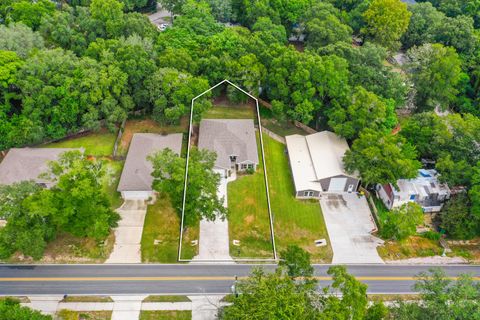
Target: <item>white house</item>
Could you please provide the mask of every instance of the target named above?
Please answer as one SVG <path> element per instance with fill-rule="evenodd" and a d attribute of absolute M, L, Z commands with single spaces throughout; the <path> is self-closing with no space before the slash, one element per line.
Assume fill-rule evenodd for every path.
<path fill-rule="evenodd" d="M 168 148 L 178 154 L 181 154 L 181 149 L 183 136 L 181 133 L 175 134 L 164 135 L 149 133 L 135 133 L 132 138 L 124 166 L 117 189 L 121 193 L 123 200 L 147 200 L 154 197 L 155 194 L 152 188 L 153 177 L 151 175 L 153 168 L 151 162 L 147 160 L 148 155 Z"/>
<path fill-rule="evenodd" d="M 296 135 L 286 136 L 287 149 L 294 182 L 296 195 L 297 198 L 319 198 L 322 193 L 333 193 L 356 192 L 360 181 L 358 177 L 347 173 L 344 168 L 343 163 L 343 157 L 345 153 L 349 148 L 346 140 L 329 131 L 323 131 L 306 136 Z"/>
<path fill-rule="evenodd" d="M 228 176 L 231 170 L 244 171 L 248 169 L 256 170 L 259 163 L 257 144 L 256 140 L 254 122 L 250 119 L 204 119 L 200 122 L 198 148 L 213 151 L 218 155 L 215 164 L 215 169 L 223 172 L 225 176 Z"/>
<path fill-rule="evenodd" d="M 389 210 L 409 202 L 415 202 L 422 206 L 424 212 L 436 212 L 440 211 L 443 205 L 444 201 L 450 198 L 450 190 L 447 184 L 443 184 L 438 181 L 438 173 L 434 170 L 428 170 L 422 169 L 418 171 L 418 176 L 413 179 L 401 179 L 397 181 L 398 189 L 395 188 L 392 184 L 378 185 L 376 187 L 376 192 L 378 196 Z"/>

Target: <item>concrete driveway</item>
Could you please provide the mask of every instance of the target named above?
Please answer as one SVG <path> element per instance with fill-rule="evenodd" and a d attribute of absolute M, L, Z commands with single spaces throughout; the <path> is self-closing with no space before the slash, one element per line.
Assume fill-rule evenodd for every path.
<path fill-rule="evenodd" d="M 370 233 L 375 227 L 371 213 L 366 200 L 364 196 L 360 197 L 355 193 L 350 193 L 346 194 L 331 194 L 323 195 L 320 201 L 321 206 L 328 231 L 332 247 L 334 253 L 332 263 L 340 264 L 349 263 L 384 263 L 378 254 L 376 247 L 382 244 L 382 240 L 371 235 Z"/>
<path fill-rule="evenodd" d="M 115 231 L 115 242 L 113 250 L 110 256 L 105 263 L 141 263 L 141 240 L 146 212 L 147 207 L 144 200 L 128 200 L 116 211 L 120 214 L 121 218 Z"/>
<path fill-rule="evenodd" d="M 229 242 L 228 223 L 227 219 L 223 220 L 223 221 L 218 217 L 215 221 L 208 221 L 203 218 L 200 222 L 199 247 L 199 254 L 192 260 L 196 262 L 203 261 L 233 261 L 229 254 Z M 219 198 L 224 197 L 224 207 L 227 207 L 227 183 L 236 179 L 236 175 L 234 172 L 229 178 L 225 178 L 222 174 L 223 170 L 217 171 L 221 176 L 221 180 L 217 192 Z"/>

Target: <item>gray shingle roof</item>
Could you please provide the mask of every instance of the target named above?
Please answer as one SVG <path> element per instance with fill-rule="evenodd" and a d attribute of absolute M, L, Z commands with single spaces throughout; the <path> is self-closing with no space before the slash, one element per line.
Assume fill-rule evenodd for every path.
<path fill-rule="evenodd" d="M 165 135 L 149 133 L 136 133 L 133 136 L 129 149 L 122 173 L 117 190 L 120 191 L 152 191 L 152 186 L 153 178 L 151 175 L 153 168 L 151 163 L 147 160 L 147 156 L 155 152 L 168 148 L 180 155 L 182 143 L 182 133 Z"/>
<path fill-rule="evenodd" d="M 237 163 L 241 163 L 246 161 L 250 161 L 256 164 L 259 163 L 254 124 L 253 120 L 249 119 L 204 119 L 200 122 L 199 137 L 199 141 L 198 145 L 199 149 L 205 149 L 217 152 L 217 159 L 214 166 L 225 169 L 230 169 L 230 155 L 237 155 Z"/>
<path fill-rule="evenodd" d="M 82 149 L 64 148 L 11 148 L 4 159 L 0 164 L 0 184 L 4 184 L 8 185 L 22 181 L 33 180 L 38 183 L 43 183 L 48 186 L 52 186 L 52 182 L 37 177 L 48 169 L 48 162 L 58 160 L 59 155 L 67 151 L 78 150 Z"/>

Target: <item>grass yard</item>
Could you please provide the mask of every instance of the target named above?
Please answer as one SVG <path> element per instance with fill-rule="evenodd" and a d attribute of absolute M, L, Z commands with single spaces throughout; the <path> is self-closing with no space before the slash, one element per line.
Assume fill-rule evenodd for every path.
<path fill-rule="evenodd" d="M 155 311 L 141 311 L 140 314 L 140 320 L 188 320 L 192 319 L 192 312 L 189 310 L 185 311 L 174 311 L 159 310 Z"/>
<path fill-rule="evenodd" d="M 177 295 L 151 295 L 149 296 L 142 301 L 144 302 L 191 302 L 191 301 L 187 296 Z"/>
<path fill-rule="evenodd" d="M 113 230 L 102 244 L 91 238 L 83 238 L 75 237 L 67 233 L 57 235 L 56 239 L 49 243 L 46 248 L 42 259 L 35 261 L 28 257 L 24 257 L 23 255 L 15 254 L 7 261 L 11 263 L 31 263 L 35 262 L 42 263 L 103 263 L 108 257 L 113 249 L 115 238 Z"/>
<path fill-rule="evenodd" d="M 80 319 L 85 320 L 110 320 L 112 315 L 112 311 L 75 311 L 63 309 L 58 312 L 57 313 L 57 318 L 55 319 L 64 320 L 76 320 Z"/>
<path fill-rule="evenodd" d="M 81 147 L 85 149 L 85 154 L 94 156 L 98 157 L 103 156 L 110 156 L 112 155 L 115 142 L 116 138 L 116 133 L 112 133 L 105 129 L 103 129 L 98 132 L 87 134 L 87 135 L 75 138 L 68 139 L 57 142 L 52 143 L 40 146 L 46 148 L 79 148 Z"/>
<path fill-rule="evenodd" d="M 312 256 L 312 262 L 330 262 L 333 255 L 330 244 L 324 247 L 315 247 L 314 240 L 323 238 L 328 239 L 327 231 L 318 201 L 305 201 L 297 200 L 294 196 L 294 188 L 287 157 L 284 152 L 285 146 L 265 135 L 263 136 L 269 182 L 272 213 L 274 217 L 274 228 L 277 251 L 284 249 L 290 244 L 296 244 L 308 251 Z M 230 244 L 230 253 L 232 257 L 251 258 L 272 258 L 272 251 L 270 237 L 269 221 L 263 177 L 263 169 L 259 168 L 256 174 L 249 176 L 244 176 L 228 184 L 229 229 L 230 235 L 230 240 L 236 239 L 241 241 L 239 247 Z"/>
<path fill-rule="evenodd" d="M 67 297 L 61 300 L 61 302 L 113 302 L 113 301 L 110 296 L 67 296 Z"/>
<path fill-rule="evenodd" d="M 273 250 L 271 240 L 269 219 L 264 178 L 264 172 L 262 162 L 259 139 L 257 134 L 257 143 L 259 150 L 259 159 L 260 163 L 255 173 L 251 175 L 243 175 L 237 176 L 237 180 L 231 182 L 227 184 L 228 192 L 229 227 L 230 245 L 230 256 L 237 258 L 273 258 Z M 240 240 L 240 246 L 234 246 L 232 240 Z"/>
<path fill-rule="evenodd" d="M 160 134 L 181 133 L 188 132 L 189 121 L 188 117 L 183 117 L 178 125 L 161 125 L 151 119 L 142 119 L 128 120 L 126 123 L 123 135 L 119 144 L 119 148 L 118 155 L 126 155 L 131 141 L 134 133 L 156 133 Z"/>
<path fill-rule="evenodd" d="M 173 263 L 177 262 L 178 254 L 178 247 L 180 224 L 180 218 L 167 197 L 162 196 L 157 199 L 156 204 L 148 206 L 141 242 L 141 246 L 142 262 L 149 263 Z M 197 247 L 193 247 L 189 245 L 184 245 L 182 252 L 184 257 L 190 259 L 197 254 Z M 185 240 L 188 242 L 194 239 L 198 239 L 198 228 L 191 228 L 184 235 Z M 156 245 L 153 242 L 157 240 L 161 241 Z"/>
<path fill-rule="evenodd" d="M 279 252 L 284 249 L 290 244 L 295 244 L 301 247 L 310 253 L 313 262 L 322 262 L 326 263 L 330 262 L 333 255 L 325 223 L 320 206 L 318 201 L 306 200 L 299 200 L 294 197 L 294 187 L 287 156 L 284 151 L 286 146 L 265 135 L 263 136 L 267 167 L 267 172 L 269 180 L 271 202 L 274 219 L 274 226 L 276 245 Z M 314 240 L 326 238 L 328 245 L 324 247 L 315 247 Z"/>
<path fill-rule="evenodd" d="M 257 117 L 255 111 L 252 107 L 247 105 L 245 106 L 226 106 L 218 105 L 214 106 L 205 112 L 202 116 L 202 118 L 207 119 L 256 119 Z M 253 121 L 257 122 L 256 120 Z"/>
<path fill-rule="evenodd" d="M 116 209 L 122 205 L 123 201 L 121 197 L 121 193 L 117 191 L 117 188 L 119 181 L 123 169 L 124 161 L 114 161 L 106 158 L 106 174 L 103 178 L 102 184 L 103 190 L 107 195 L 110 201 L 112 208 Z"/>
<path fill-rule="evenodd" d="M 438 241 L 428 239 L 418 236 L 413 236 L 401 241 L 385 241 L 385 244 L 383 246 L 376 248 L 381 258 L 385 260 L 395 260 L 412 258 L 419 257 L 426 257 L 438 255 L 442 254 L 443 250 Z"/>

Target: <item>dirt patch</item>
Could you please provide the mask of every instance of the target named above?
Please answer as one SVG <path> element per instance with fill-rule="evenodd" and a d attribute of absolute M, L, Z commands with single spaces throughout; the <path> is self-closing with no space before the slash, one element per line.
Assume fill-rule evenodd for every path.
<path fill-rule="evenodd" d="M 249 215 L 245 217 L 244 220 L 245 224 L 248 225 L 252 223 L 255 219 L 255 217 L 253 215 Z"/>

